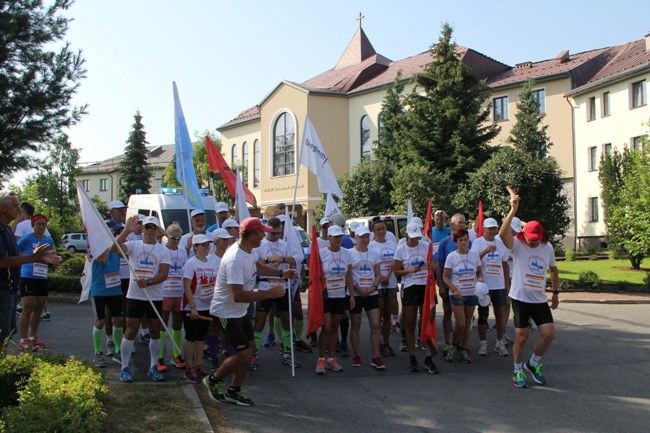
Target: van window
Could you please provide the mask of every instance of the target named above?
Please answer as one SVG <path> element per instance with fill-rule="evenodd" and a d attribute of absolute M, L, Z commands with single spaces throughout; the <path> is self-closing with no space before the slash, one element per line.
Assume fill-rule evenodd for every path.
<path fill-rule="evenodd" d="M 137 212 L 137 214 L 146 215 L 144 216 L 149 216 L 150 214 L 150 210 L 148 209 L 138 209 Z"/>
<path fill-rule="evenodd" d="M 188 213 L 186 209 L 169 209 L 167 210 L 162 210 L 162 224 L 167 227 L 174 222 L 178 223 L 181 227 L 184 233 L 189 233 Z M 206 214 L 206 228 L 216 223 L 216 217 L 214 212 L 208 211 Z"/>
<path fill-rule="evenodd" d="M 399 221 L 398 219 L 399 238 L 401 238 L 405 236 L 406 230 L 407 220 L 405 219 L 400 219 Z"/>
<path fill-rule="evenodd" d="M 75 234 L 71 236 L 71 239 L 76 240 L 82 239 L 81 238 L 79 234 Z"/>

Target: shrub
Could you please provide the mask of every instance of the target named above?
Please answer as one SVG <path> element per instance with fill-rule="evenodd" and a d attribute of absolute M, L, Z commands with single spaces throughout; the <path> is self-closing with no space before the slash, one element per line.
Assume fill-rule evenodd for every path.
<path fill-rule="evenodd" d="M 579 274 L 578 282 L 582 286 L 589 290 L 591 290 L 601 284 L 601 281 L 597 273 L 589 270 L 590 271 L 584 271 Z"/>
<path fill-rule="evenodd" d="M 7 409 L 3 420 L 8 431 L 19 431 L 23 433 L 52 432 L 75 433 L 96 432 L 101 430 L 105 415 L 102 402 L 105 398 L 107 391 L 101 375 L 80 361 L 72 359 L 64 365 L 48 364 L 39 360 L 26 386 L 19 393 L 19 405 Z"/>
<path fill-rule="evenodd" d="M 0 360 L 0 389 L 3 389 L 0 393 L 0 408 L 15 405 L 18 400 L 18 392 L 24 388 L 27 381 L 31 375 L 36 363 L 36 357 L 32 354 L 27 353 L 19 356 L 11 355 L 4 356 Z"/>
<path fill-rule="evenodd" d="M 55 272 L 57 275 L 70 276 L 80 277 L 82 273 L 85 264 L 86 256 L 83 254 L 73 254 L 70 258 L 63 262 Z"/>
<path fill-rule="evenodd" d="M 598 246 L 590 246 L 589 248 L 588 246 L 587 253 L 590 255 L 594 255 L 599 253 L 600 251 L 600 247 Z"/>
<path fill-rule="evenodd" d="M 650 290 L 650 272 L 646 272 L 646 274 L 643 281 L 644 285 L 647 290 Z"/>
<path fill-rule="evenodd" d="M 81 293 L 81 287 L 80 276 L 73 276 L 59 275 L 55 273 L 48 276 L 48 286 L 50 292 L 58 292 L 77 293 Z"/>
<path fill-rule="evenodd" d="M 576 256 L 576 251 L 574 250 L 566 250 L 565 253 L 565 257 L 566 261 L 574 261 Z"/>
<path fill-rule="evenodd" d="M 552 244 L 554 249 L 554 253 L 555 257 L 564 257 L 566 253 L 564 246 L 561 242 L 557 242 Z"/>

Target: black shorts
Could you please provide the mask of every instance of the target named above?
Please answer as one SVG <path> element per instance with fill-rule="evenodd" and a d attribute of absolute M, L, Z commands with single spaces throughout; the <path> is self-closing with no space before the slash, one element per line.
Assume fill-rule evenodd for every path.
<path fill-rule="evenodd" d="M 256 302 L 256 312 L 263 312 L 267 313 L 271 311 L 273 304 L 275 304 L 278 312 L 287 312 L 289 309 L 289 304 L 287 295 L 285 290 L 285 295 L 278 298 L 274 298 L 261 300 Z"/>
<path fill-rule="evenodd" d="M 125 298 L 126 300 L 126 294 L 127 294 L 130 283 L 130 279 L 126 278 L 128 279 L 121 279 L 121 288 L 124 300 Z"/>
<path fill-rule="evenodd" d="M 379 308 L 379 297 L 375 295 L 373 296 L 368 296 L 364 297 L 360 296 L 355 296 L 355 307 L 349 311 L 352 314 L 361 314 L 364 309 L 367 312 Z"/>
<path fill-rule="evenodd" d="M 397 294 L 397 288 L 379 288 L 378 291 L 378 296 L 384 298 L 396 298 Z"/>
<path fill-rule="evenodd" d="M 112 318 L 122 317 L 122 312 L 123 304 L 122 295 L 116 295 L 114 296 L 91 296 L 91 304 L 93 308 L 94 316 L 95 320 L 104 320 L 106 317 L 106 307 L 109 311 Z"/>
<path fill-rule="evenodd" d="M 324 314 L 344 314 L 349 305 L 347 296 L 344 298 L 328 298 L 326 289 L 323 292 L 323 296 Z"/>
<path fill-rule="evenodd" d="M 240 318 L 220 318 L 212 316 L 218 326 L 224 333 L 229 344 L 233 347 L 236 352 L 244 351 L 250 347 L 250 341 L 252 341 L 254 337 L 252 323 L 249 317 L 245 316 Z"/>
<path fill-rule="evenodd" d="M 407 306 L 422 306 L 424 302 L 425 291 L 426 287 L 425 285 L 413 285 L 403 289 L 402 305 Z"/>
<path fill-rule="evenodd" d="M 515 328 L 529 328 L 529 320 L 532 319 L 538 327 L 547 323 L 553 323 L 553 316 L 550 307 L 547 302 L 541 303 L 527 303 L 512 299 L 511 298 L 511 303 Z"/>
<path fill-rule="evenodd" d="M 48 279 L 22 278 L 21 277 L 19 285 L 19 292 L 21 297 L 30 296 L 48 296 Z"/>
<path fill-rule="evenodd" d="M 189 312 L 187 311 L 181 311 L 185 333 L 185 340 L 189 342 L 203 341 L 207 333 L 210 323 L 210 321 L 199 319 L 192 319 L 188 316 Z M 202 311 L 198 311 L 199 316 L 210 317 L 209 310 Z"/>
<path fill-rule="evenodd" d="M 131 318 L 142 319 L 143 316 L 149 319 L 156 319 L 157 317 L 154 309 L 149 301 L 139 300 L 127 298 L 126 305 L 126 317 Z M 161 316 L 162 314 L 162 300 L 157 301 L 152 301 L 156 309 Z"/>

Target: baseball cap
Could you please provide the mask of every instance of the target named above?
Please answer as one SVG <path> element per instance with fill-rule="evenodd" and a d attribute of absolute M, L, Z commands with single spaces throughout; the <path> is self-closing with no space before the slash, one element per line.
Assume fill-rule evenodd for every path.
<path fill-rule="evenodd" d="M 488 218 L 484 220 L 483 225 L 484 228 L 490 228 L 499 227 L 497 221 L 493 218 Z"/>
<path fill-rule="evenodd" d="M 517 217 L 513 217 L 511 224 L 511 227 L 514 232 L 518 234 L 522 230 L 521 225 L 521 220 Z"/>
<path fill-rule="evenodd" d="M 200 235 L 194 235 L 192 241 L 192 245 L 207 243 L 212 241 L 207 235 L 203 234 L 198 234 Z"/>
<path fill-rule="evenodd" d="M 476 296 L 478 297 L 479 305 L 483 307 L 486 307 L 490 305 L 491 299 L 489 295 L 489 290 L 488 286 L 484 283 L 480 281 L 476 283 Z"/>
<path fill-rule="evenodd" d="M 406 227 L 406 233 L 409 238 L 415 238 L 419 237 L 422 238 L 423 236 L 420 227 L 417 223 L 411 222 Z"/>
<path fill-rule="evenodd" d="M 421 218 L 416 216 L 411 219 L 411 224 L 416 224 L 421 228 L 423 227 L 423 223 Z"/>
<path fill-rule="evenodd" d="M 239 227 L 242 232 L 249 232 L 261 230 L 265 232 L 271 232 L 272 228 L 267 226 L 263 224 L 259 218 L 253 217 L 248 217 L 242 221 Z"/>
<path fill-rule="evenodd" d="M 356 236 L 361 236 L 365 235 L 370 234 L 370 231 L 368 227 L 363 225 L 359 225 L 354 232 Z"/>
<path fill-rule="evenodd" d="M 357 228 L 361 225 L 358 221 L 352 221 L 349 225 L 349 230 L 356 233 Z"/>
<path fill-rule="evenodd" d="M 157 225 L 155 226 L 160 227 L 159 219 L 153 216 L 146 216 L 143 221 L 143 225 L 152 224 Z"/>
<path fill-rule="evenodd" d="M 345 217 L 341 214 L 333 214 L 331 218 L 331 222 L 343 228 L 345 226 L 346 222 Z"/>
<path fill-rule="evenodd" d="M 229 218 L 222 223 L 222 227 L 223 229 L 232 228 L 240 228 L 240 224 L 235 221 L 234 219 L 230 218 Z"/>
<path fill-rule="evenodd" d="M 341 227 L 337 225 L 333 225 L 328 228 L 328 236 L 335 236 L 333 237 L 339 236 L 343 236 L 344 233 Z"/>
<path fill-rule="evenodd" d="M 439 209 L 434 212 L 434 216 L 436 215 L 443 214 L 445 218 L 448 216 L 446 212 L 443 210 Z"/>
<path fill-rule="evenodd" d="M 229 212 L 229 208 L 227 204 L 224 202 L 217 202 L 214 210 L 216 213 L 225 212 Z"/>
<path fill-rule="evenodd" d="M 110 202 L 109 207 L 109 211 L 114 209 L 125 208 L 127 207 L 123 202 L 119 200 L 115 200 L 115 201 Z"/>
<path fill-rule="evenodd" d="M 196 209 L 191 211 L 191 216 L 192 218 L 199 215 L 204 215 L 205 213 L 206 212 L 200 209 Z"/>
<path fill-rule="evenodd" d="M 527 222 L 523 229 L 523 233 L 525 234 L 527 239 L 531 241 L 542 240 L 544 239 L 544 233 L 543 226 L 537 221 L 533 221 Z"/>
<path fill-rule="evenodd" d="M 218 228 L 212 232 L 214 236 L 215 240 L 216 238 L 225 239 L 230 239 L 234 237 L 229 234 L 226 229 L 222 228 Z"/>
<path fill-rule="evenodd" d="M 319 224 L 321 227 L 327 224 L 329 224 L 332 222 L 329 219 L 325 218 L 321 218 L 320 222 L 319 223 Z"/>

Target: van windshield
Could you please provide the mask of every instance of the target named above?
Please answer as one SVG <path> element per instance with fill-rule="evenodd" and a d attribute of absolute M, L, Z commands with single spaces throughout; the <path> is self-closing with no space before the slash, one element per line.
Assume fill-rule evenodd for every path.
<path fill-rule="evenodd" d="M 184 233 L 189 233 L 188 213 L 186 209 L 169 209 L 167 210 L 162 210 L 163 225 L 167 227 L 174 222 L 178 223 L 181 227 Z M 207 211 L 206 214 L 206 229 L 212 225 L 216 223 L 216 217 L 213 211 Z"/>

